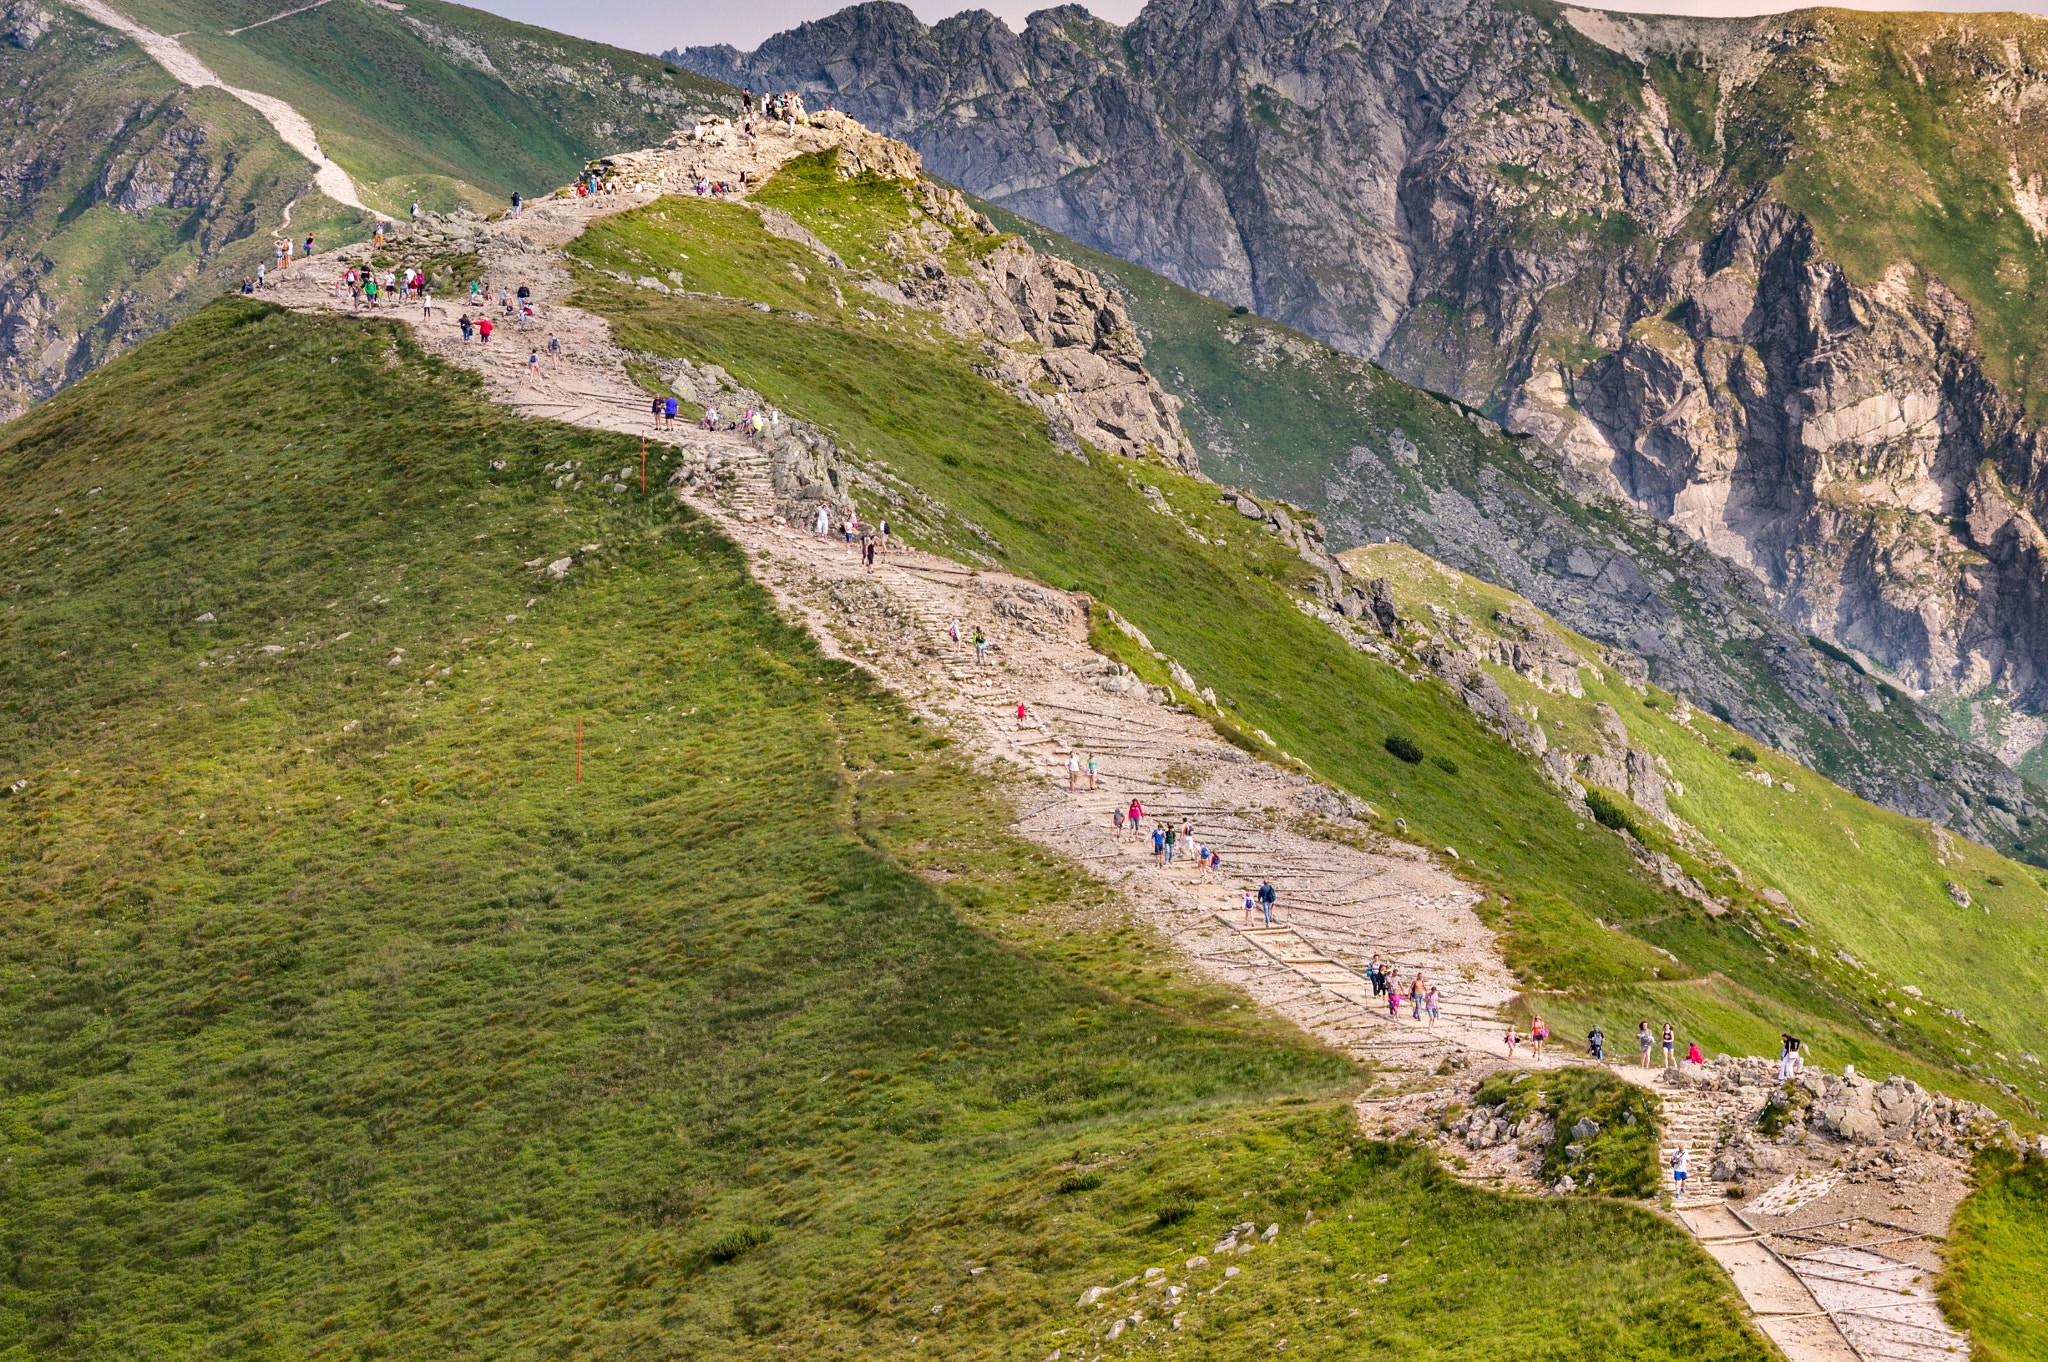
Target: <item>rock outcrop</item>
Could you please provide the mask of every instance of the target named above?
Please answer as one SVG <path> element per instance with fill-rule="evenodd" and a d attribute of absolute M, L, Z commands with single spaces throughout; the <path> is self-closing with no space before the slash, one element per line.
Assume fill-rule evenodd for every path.
<path fill-rule="evenodd" d="M 855 285 L 876 302 L 931 311 L 952 334 L 982 338 L 983 374 L 1047 416 L 1055 442 L 1085 459 L 1082 444 L 1129 459 L 1160 457 L 1186 473 L 1199 474 L 1196 451 L 1178 421 L 1179 400 L 1167 393 L 1144 367 L 1144 348 L 1121 295 L 1093 273 L 1002 234 L 957 192 L 925 175 L 919 154 L 899 141 L 879 136 L 840 112 L 813 114 L 786 135 L 779 129 L 753 143 L 724 116 L 708 116 L 656 148 L 605 157 L 599 165 L 629 183 L 683 193 L 708 180 L 740 186 L 742 170 L 754 184 L 797 155 L 830 154 L 841 177 L 874 176 L 896 185 L 910 214 L 909 226 L 888 237 L 889 268 L 854 271 L 821 241 L 772 206 L 755 205 L 771 234 L 799 242 L 836 270 L 852 272 Z M 973 240 L 977 249 L 961 252 L 960 239 Z"/>

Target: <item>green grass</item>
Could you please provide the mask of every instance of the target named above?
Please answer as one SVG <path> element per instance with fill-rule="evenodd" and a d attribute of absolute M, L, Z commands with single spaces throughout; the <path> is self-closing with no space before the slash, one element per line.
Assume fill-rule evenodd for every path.
<path fill-rule="evenodd" d="M 1424 1357 L 1490 1357 L 1511 1330 L 1521 1357 L 1582 1357 L 1588 1338 L 1634 1357 L 1764 1358 L 1718 1272 L 1675 1230 L 1622 1205 L 1519 1202 L 1452 1185 L 1419 1153 L 1359 1140 L 1347 1101 L 1354 1068 L 1186 971 L 1084 872 L 1010 836 L 1004 796 L 891 697 L 782 622 L 729 541 L 662 495 L 553 492 L 547 464 L 628 462 L 623 439 L 514 418 L 388 323 L 298 317 L 228 298 L 59 396 L 1 434 L 0 763 L 0 1114 L 0 1357 L 654 1357 L 837 1353 L 1042 1354 L 1106 1326 L 1079 1293 L 1202 1253 L 1243 1218 L 1285 1227 L 1222 1289 L 1223 1263 L 1172 1273 L 1191 1287 L 1179 1340 L 1212 1355 L 1345 1354 L 1424 1336 Z M 567 551 L 579 562 L 559 584 L 522 566 Z M 1137 1337 L 1164 1337 L 1168 1313 L 1151 1307 Z"/>
<path fill-rule="evenodd" d="M 1948 1236 L 1949 1266 L 1941 1285 L 1942 1301 L 1950 1319 L 1969 1332 L 1974 1355 L 1988 1362 L 2014 1362 L 2048 1356 L 2048 1311 L 2043 1308 L 2040 1286 L 2048 1267 L 2048 1164 L 2037 1154 L 2021 1160 L 2005 1155 L 1985 1155 L 1977 1162 L 1975 1191 L 1959 1206 Z"/>

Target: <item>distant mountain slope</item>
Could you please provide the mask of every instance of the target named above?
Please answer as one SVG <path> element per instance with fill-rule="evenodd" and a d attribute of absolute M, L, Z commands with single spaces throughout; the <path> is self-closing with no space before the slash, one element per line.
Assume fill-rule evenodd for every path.
<path fill-rule="evenodd" d="M 10 192 L 0 198 L 0 417 L 11 416 L 195 309 L 270 258 L 275 236 L 313 234 L 324 247 L 368 234 L 370 221 L 316 191 L 311 166 L 252 109 L 219 91 L 184 88 L 126 37 L 55 1 L 25 0 L 6 10 L 0 86 L 10 116 L 0 170 Z M 569 180 L 588 155 L 656 142 L 720 103 L 722 87 L 649 58 L 506 22 L 459 6 L 338 0 L 230 36 L 226 31 L 277 13 L 270 5 L 115 3 L 116 12 L 160 33 L 172 33 L 230 83 L 284 99 L 311 121 L 323 149 L 350 173 L 370 206 L 401 215 L 416 197 L 432 208 L 498 205 L 513 189 L 541 193 Z"/>
<path fill-rule="evenodd" d="M 1873 14 L 1831 9 L 1731 20 L 1639 18 L 1528 0 L 1406 0 L 1279 6 L 1248 0 L 1158 0 L 1121 30 L 1072 5 L 1037 13 L 1021 34 L 978 12 L 927 27 L 899 4 L 867 3 L 772 38 L 752 54 L 705 48 L 670 55 L 731 82 L 805 89 L 918 146 L 938 173 L 1036 221 L 1232 304 L 1245 305 L 1535 434 L 1618 494 L 1751 570 L 1797 628 L 1886 668 L 1989 750 L 2031 773 L 2048 761 L 2048 451 L 2039 432 L 2048 390 L 2035 376 L 2048 332 L 2037 298 L 2048 281 L 2048 37 L 2034 16 Z"/>
<path fill-rule="evenodd" d="M 1149 366 L 1184 404 L 1181 418 L 1211 476 L 1273 491 L 1320 514 L 1335 548 L 1393 539 L 1421 547 L 1437 559 L 1518 592 L 1581 633 L 1642 657 L 1658 684 L 1687 695 L 1742 729 L 1882 806 L 1937 822 L 2014 855 L 2048 864 L 2048 798 L 1887 681 L 1793 628 L 1751 576 L 1595 487 L 1533 441 L 1505 438 L 1489 420 L 1290 329 L 1235 309 L 1029 223 L 994 205 L 983 205 L 995 221 L 1049 252 L 1082 262 L 1119 288 L 1146 344 Z"/>

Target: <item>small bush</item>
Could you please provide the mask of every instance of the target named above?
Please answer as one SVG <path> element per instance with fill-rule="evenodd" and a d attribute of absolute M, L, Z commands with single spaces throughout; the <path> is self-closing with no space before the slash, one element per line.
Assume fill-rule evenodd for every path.
<path fill-rule="evenodd" d="M 1460 768 L 1457 762 L 1450 757 L 1440 755 L 1430 759 L 1431 763 L 1448 774 L 1455 775 L 1459 774 Z"/>
<path fill-rule="evenodd" d="M 1754 748 L 1747 744 L 1739 743 L 1730 747 L 1728 754 L 1729 759 L 1742 764 L 1752 764 L 1758 761 L 1758 755 Z"/>
<path fill-rule="evenodd" d="M 1618 831 L 1627 831 L 1639 841 L 1646 841 L 1641 825 L 1627 801 L 1607 791 L 1594 787 L 1586 789 L 1586 802 L 1595 819 L 1603 826 Z"/>
<path fill-rule="evenodd" d="M 1104 1177 L 1099 1171 L 1075 1171 L 1063 1176 L 1054 1188 L 1057 1194 L 1072 1194 L 1095 1190 L 1103 1185 Z"/>
<path fill-rule="evenodd" d="M 723 1263 L 730 1262 L 769 1242 L 773 1234 L 768 1230 L 759 1226 L 744 1225 L 727 1230 L 711 1242 L 706 1251 L 706 1255 L 712 1262 Z"/>
<path fill-rule="evenodd" d="M 1232 316 L 1237 317 L 1241 317 L 1249 314 L 1249 307 L 1242 305 L 1237 305 L 1232 308 Z"/>
<path fill-rule="evenodd" d="M 1165 1200 L 1155 1208 L 1154 1227 L 1159 1228 L 1169 1227 L 1193 1216 L 1199 1208 L 1194 1202 L 1183 1196 L 1174 1196 Z"/>
<path fill-rule="evenodd" d="M 2002 878 L 1996 875 L 1991 875 L 1987 877 L 1987 884 L 1997 887 L 2004 887 L 2004 882 Z"/>
<path fill-rule="evenodd" d="M 1417 764 L 1423 760 L 1424 754 L 1420 746 L 1410 739 L 1400 735 L 1388 735 L 1384 742 L 1385 749 L 1395 757 L 1409 764 Z"/>

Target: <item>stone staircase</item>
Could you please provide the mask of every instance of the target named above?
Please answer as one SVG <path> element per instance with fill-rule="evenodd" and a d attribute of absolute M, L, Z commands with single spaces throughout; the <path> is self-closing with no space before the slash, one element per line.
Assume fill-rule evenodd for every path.
<path fill-rule="evenodd" d="M 1650 1071 L 1615 1066 L 1622 1076 L 1658 1092 L 1662 1102 L 1659 1156 L 1666 1188 L 1674 1186 L 1670 1174 L 1671 1161 L 1681 1143 L 1689 1154 L 1686 1194 L 1674 1202 L 1680 1207 L 1716 1205 L 1726 1198 L 1727 1186 L 1712 1179 L 1711 1172 L 1717 1156 L 1729 1135 L 1733 1116 L 1723 1099 L 1726 1095 L 1667 1085 L 1660 1074 L 1654 1082 L 1649 1080 Z"/>

